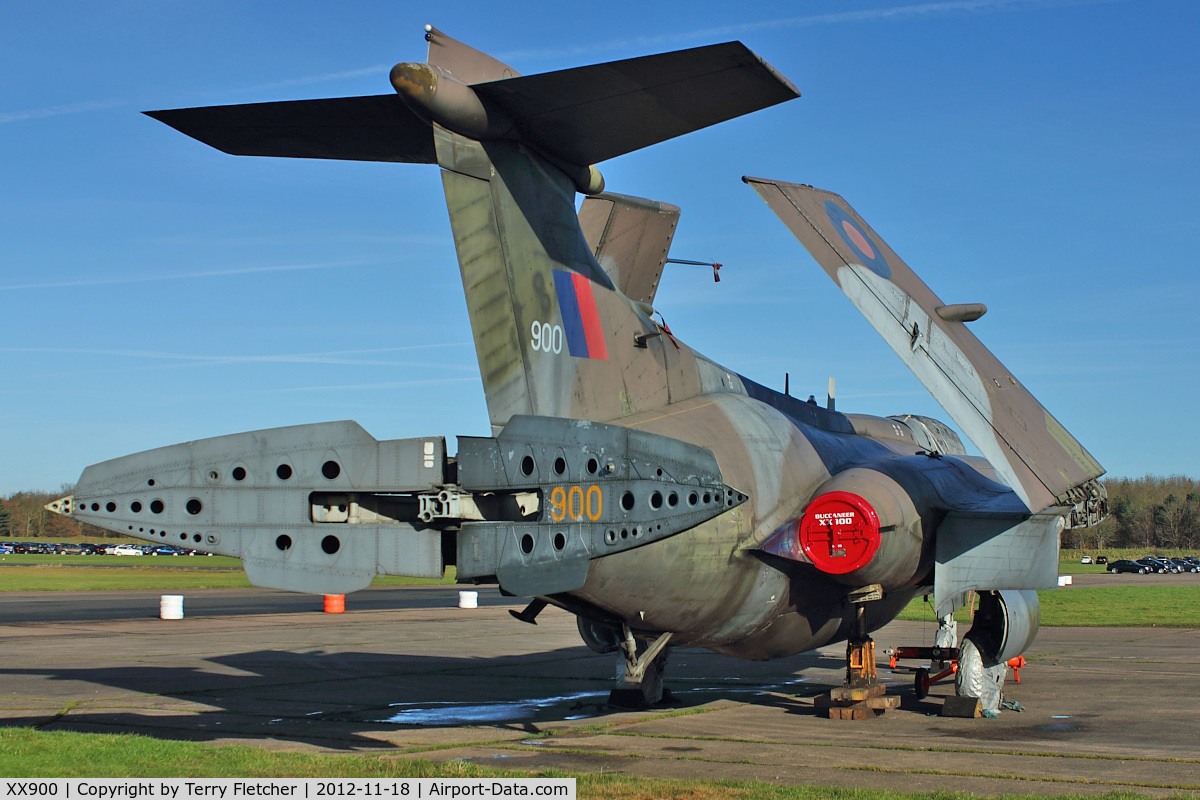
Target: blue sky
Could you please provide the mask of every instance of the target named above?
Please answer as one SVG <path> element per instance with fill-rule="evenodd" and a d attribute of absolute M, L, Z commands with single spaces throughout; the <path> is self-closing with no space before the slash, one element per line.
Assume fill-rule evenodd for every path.
<path fill-rule="evenodd" d="M 528 74 L 740 38 L 800 87 L 802 99 L 601 164 L 611 190 L 677 203 L 684 211 L 671 255 L 724 262 L 720 285 L 702 268 L 671 268 L 656 303 L 675 332 L 706 355 L 763 383 L 822 396 L 828 375 L 837 376 L 840 410 L 945 416 L 752 190 L 738 180 L 745 174 L 809 183 L 841 193 L 946 302 L 987 302 L 990 312 L 972 328 L 1113 475 L 1200 474 L 1198 289 L 1200 143 L 1200 6 L 1188 0 L 929 0 L 815 0 L 781 3 L 599 4 L 459 2 L 440 8 L 393 2 L 271 4 L 129 0 L 107 3 L 5 4 L 0 11 L 0 376 L 0 492 L 58 488 L 91 463 L 155 446 L 262 427 L 355 418 L 378 438 L 488 433 L 487 418 L 436 167 L 237 158 L 214 151 L 137 112 L 148 109 L 385 93 L 392 63 L 424 60 L 427 21 Z"/>

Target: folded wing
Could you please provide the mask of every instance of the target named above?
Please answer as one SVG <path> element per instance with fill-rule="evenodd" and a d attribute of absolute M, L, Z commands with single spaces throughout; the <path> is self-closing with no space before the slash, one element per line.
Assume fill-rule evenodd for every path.
<path fill-rule="evenodd" d="M 1105 472 L 1097 462 L 967 328 L 964 322 L 978 317 L 985 309 L 976 305 L 949 306 L 942 302 L 840 196 L 804 185 L 754 178 L 744 178 L 762 197 L 938 401 L 1032 512 L 1052 506 L 1076 506 L 1069 524 L 1091 524 L 1104 514 L 1103 489 L 1093 481 Z"/>

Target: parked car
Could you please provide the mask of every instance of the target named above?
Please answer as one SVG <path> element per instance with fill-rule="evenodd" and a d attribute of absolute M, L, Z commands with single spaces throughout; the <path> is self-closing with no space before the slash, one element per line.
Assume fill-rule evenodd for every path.
<path fill-rule="evenodd" d="M 1172 566 L 1165 562 L 1160 561 L 1152 557 L 1143 557 L 1145 558 L 1137 559 L 1137 563 L 1141 564 L 1147 567 L 1148 571 L 1160 574 L 1168 573 L 1172 571 Z"/>
<path fill-rule="evenodd" d="M 1195 564 L 1182 557 L 1177 557 L 1169 559 L 1170 562 L 1178 567 L 1181 572 L 1200 573 L 1200 565 Z"/>
<path fill-rule="evenodd" d="M 14 549 L 13 543 L 7 542 L 0 542 L 0 554 L 10 554 L 15 552 L 15 547 Z"/>
<path fill-rule="evenodd" d="M 81 544 L 75 543 L 65 543 L 57 545 L 56 550 L 57 554 L 64 554 L 81 555 L 86 554 L 86 552 Z"/>
<path fill-rule="evenodd" d="M 1109 559 L 1105 556 L 1099 556 L 1095 558 L 1095 563 L 1101 565 L 1106 565 L 1109 563 Z"/>
<path fill-rule="evenodd" d="M 1084 555 L 1086 556 L 1081 557 L 1080 562 L 1082 564 L 1092 564 L 1093 562 L 1092 557 Z"/>
<path fill-rule="evenodd" d="M 1108 563 L 1107 568 L 1110 573 L 1132 573 L 1145 574 L 1149 572 L 1151 568 L 1142 563 L 1126 559 L 1122 559 Z"/>
<path fill-rule="evenodd" d="M 141 556 L 145 554 L 140 547 L 127 544 L 121 544 L 114 547 L 111 552 L 113 555 L 124 556 Z"/>
<path fill-rule="evenodd" d="M 177 556 L 182 552 L 177 548 L 169 545 L 151 545 L 147 551 L 149 555 L 156 556 L 162 555 Z"/>

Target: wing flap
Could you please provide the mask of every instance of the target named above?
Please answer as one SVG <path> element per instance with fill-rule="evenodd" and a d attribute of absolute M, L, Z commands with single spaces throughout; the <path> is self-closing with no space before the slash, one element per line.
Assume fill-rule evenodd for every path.
<path fill-rule="evenodd" d="M 384 95 L 231 105 L 144 112 L 187 135 L 226 153 L 240 155 L 415 163 L 436 163 L 431 125 L 415 115 L 396 94 Z"/>
<path fill-rule="evenodd" d="M 1105 473 L 1099 464 L 961 322 L 945 319 L 936 312 L 945 305 L 840 196 L 805 185 L 747 177 L 743 179 L 754 188 L 914 373 L 1033 512 L 1067 500 L 1074 504 L 1073 491 Z"/>

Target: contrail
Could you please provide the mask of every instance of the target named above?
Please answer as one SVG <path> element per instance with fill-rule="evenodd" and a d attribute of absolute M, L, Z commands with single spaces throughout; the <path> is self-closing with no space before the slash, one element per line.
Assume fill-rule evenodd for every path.
<path fill-rule="evenodd" d="M 118 277 L 103 277 L 22 284 L 13 284 L 0 286 L 0 291 L 8 291 L 38 289 L 54 289 L 106 285 L 115 285 L 175 280 L 184 280 L 263 273 L 343 268 L 380 265 L 385 262 L 344 261 L 302 264 L 268 265 L 248 267 L 239 267 L 197 272 Z"/>
<path fill-rule="evenodd" d="M 423 349 L 446 348 L 468 346 L 468 342 L 444 342 L 401 347 L 309 353 L 252 355 L 218 355 L 175 353 L 152 351 L 73 348 L 0 348 L 0 353 L 32 353 L 62 355 L 76 355 L 138 359 L 177 362 L 166 366 L 195 365 L 227 365 L 273 363 L 284 364 L 322 364 L 331 365 L 446 369 L 451 371 L 472 372 L 478 368 L 473 365 L 460 365 L 443 362 L 432 363 L 382 360 L 366 358 L 352 358 L 348 356 Z"/>
<path fill-rule="evenodd" d="M 565 48 L 509 51 L 496 56 L 502 60 L 533 61 L 710 38 L 733 36 L 781 27 L 803 27 L 847 23 L 885 21 L 953 13 L 994 12 L 1027 8 L 1052 8 L 1125 2 L 1121 0 L 937 0 L 892 8 L 870 9 L 788 17 L 650 36 L 634 37 Z M 0 112 L 0 124 L 134 105 L 155 105 L 154 101 L 105 100 L 81 102 L 13 112 Z M 235 94 L 291 86 L 310 84 L 383 74 L 391 67 L 391 63 L 258 84 L 248 87 L 223 90 L 220 94 Z M 218 92 L 206 92 L 199 96 L 214 95 Z"/>
<path fill-rule="evenodd" d="M 587 45 L 564 48 L 510 51 L 497 55 L 502 60 L 540 60 L 614 50 L 641 48 L 698 40 L 735 36 L 767 29 L 897 20 L 954 13 L 995 12 L 1027 8 L 1052 8 L 1125 2 L 1125 0 L 936 0 L 891 8 L 870 9 L 788 17 L 648 36 L 639 36 Z"/>

